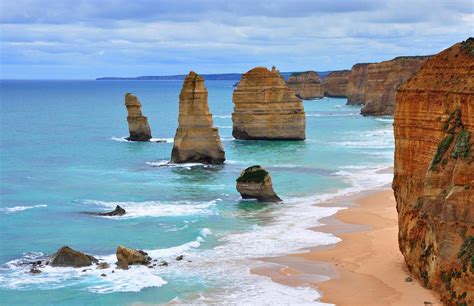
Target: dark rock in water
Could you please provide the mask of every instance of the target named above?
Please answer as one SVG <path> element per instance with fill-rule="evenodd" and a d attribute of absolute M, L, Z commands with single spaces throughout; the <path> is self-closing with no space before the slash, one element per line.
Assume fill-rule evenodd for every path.
<path fill-rule="evenodd" d="M 76 251 L 67 246 L 64 246 L 58 250 L 51 258 L 51 266 L 56 267 L 80 267 L 89 266 L 93 263 L 97 263 L 99 261 L 92 256 Z"/>
<path fill-rule="evenodd" d="M 101 274 L 102 277 L 106 277 L 108 275 L 104 274 Z"/>
<path fill-rule="evenodd" d="M 138 264 L 147 265 L 151 261 L 151 257 L 145 252 L 141 250 L 137 250 L 128 248 L 123 246 L 118 246 L 116 253 L 117 261 L 117 266 L 122 269 L 128 269 L 128 265 Z"/>
<path fill-rule="evenodd" d="M 159 264 L 159 266 L 168 266 L 168 262 L 164 261 L 161 261 Z"/>
<path fill-rule="evenodd" d="M 36 268 L 32 268 L 31 270 L 30 268 L 30 273 L 33 274 L 37 274 L 42 273 L 42 271 Z"/>
<path fill-rule="evenodd" d="M 101 262 L 97 264 L 97 269 L 106 269 L 110 268 L 110 265 L 106 262 Z"/>
<path fill-rule="evenodd" d="M 276 194 L 273 189 L 271 178 L 269 173 L 265 169 L 258 165 L 244 169 L 236 181 L 237 183 L 236 187 L 238 191 L 241 195 L 243 199 L 257 199 L 258 201 L 269 202 L 280 202 L 281 200 Z"/>
<path fill-rule="evenodd" d="M 176 261 L 180 261 L 184 259 L 184 255 L 180 255 L 176 257 Z"/>
<path fill-rule="evenodd" d="M 121 206 L 117 205 L 115 209 L 113 211 L 100 213 L 92 212 L 84 212 L 87 214 L 99 216 L 121 216 L 126 214 L 126 211 Z"/>

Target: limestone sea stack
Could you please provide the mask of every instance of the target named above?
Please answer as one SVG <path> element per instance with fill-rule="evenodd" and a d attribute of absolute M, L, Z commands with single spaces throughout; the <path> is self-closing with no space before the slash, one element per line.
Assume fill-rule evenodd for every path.
<path fill-rule="evenodd" d="M 356 105 L 365 104 L 365 96 L 367 83 L 368 73 L 368 69 L 369 63 L 358 63 L 360 64 L 355 64 L 352 68 L 348 78 L 348 82 L 346 90 L 347 96 L 347 105 Z"/>
<path fill-rule="evenodd" d="M 217 128 L 213 127 L 212 115 L 209 110 L 208 103 L 208 92 L 202 77 L 192 71 L 185 79 L 179 98 L 179 123 L 174 140 L 174 144 L 172 152 L 171 161 L 177 163 L 195 162 L 209 164 L 222 164 L 225 160 L 225 154 Z"/>
<path fill-rule="evenodd" d="M 347 97 L 347 88 L 351 71 L 349 70 L 342 70 L 340 71 L 334 71 L 330 73 L 323 79 L 324 95 L 330 97 Z"/>
<path fill-rule="evenodd" d="M 141 250 L 137 250 L 128 248 L 123 246 L 118 246 L 116 252 L 117 262 L 117 266 L 122 269 L 128 269 L 129 265 L 133 265 L 137 264 L 144 265 L 148 264 L 151 260 L 147 253 Z"/>
<path fill-rule="evenodd" d="M 137 97 L 130 93 L 125 94 L 125 105 L 127 109 L 128 115 L 127 119 L 129 127 L 129 133 L 130 135 L 127 139 L 131 141 L 148 141 L 152 138 L 151 134 L 151 130 L 147 120 L 147 117 L 143 116 L 141 109 L 141 105 Z"/>
<path fill-rule="evenodd" d="M 237 184 L 236 188 L 241 195 L 243 199 L 257 199 L 258 201 L 269 202 L 280 202 L 281 200 L 276 194 L 273 189 L 272 182 L 270 175 L 265 169 L 258 165 L 256 165 L 245 169 L 236 180 Z"/>
<path fill-rule="evenodd" d="M 233 136 L 237 139 L 272 140 L 301 140 L 305 139 L 305 114 L 303 104 L 293 91 L 288 87 L 278 71 L 273 67 L 271 71 L 264 67 L 256 67 L 244 74 L 233 94 L 234 111 L 232 115 L 233 125 Z"/>
<path fill-rule="evenodd" d="M 288 87 L 292 89 L 295 93 L 298 98 L 305 100 L 309 100 L 322 98 L 324 95 L 324 91 L 321 82 L 320 78 L 317 72 L 313 71 L 307 71 L 305 72 L 298 72 L 292 73 L 287 82 Z"/>
<path fill-rule="evenodd" d="M 412 76 L 424 64 L 428 57 L 424 56 L 414 56 L 412 57 L 398 57 L 390 61 L 386 61 L 375 64 L 369 64 L 367 70 L 367 79 L 365 93 L 365 105 L 361 110 L 361 114 L 366 115 L 378 116 L 387 115 L 393 115 L 395 109 L 395 105 L 397 88 Z"/>
<path fill-rule="evenodd" d="M 393 189 L 396 197 L 399 220 L 399 245 L 410 271 L 419 279 L 425 287 L 438 291 L 444 305 L 474 305 L 474 114 L 474 39 L 471 38 L 464 42 L 456 44 L 427 60 L 417 73 L 398 89 L 394 120 L 395 154 Z"/>

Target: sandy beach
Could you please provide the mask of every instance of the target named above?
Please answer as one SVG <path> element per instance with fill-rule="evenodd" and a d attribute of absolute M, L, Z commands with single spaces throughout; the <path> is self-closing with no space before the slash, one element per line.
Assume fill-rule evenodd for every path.
<path fill-rule="evenodd" d="M 414 279 L 407 279 L 410 275 L 406 267 L 403 257 L 398 248 L 398 230 L 396 205 L 392 190 L 386 189 L 338 199 L 321 205 L 347 206 L 349 208 L 340 211 L 334 216 L 320 220 L 324 224 L 314 230 L 333 233 L 343 240 L 335 245 L 315 248 L 310 251 L 281 257 L 262 259 L 269 264 L 251 272 L 271 277 L 273 281 L 292 286 L 311 286 L 318 289 L 322 295 L 321 302 L 343 305 L 435 305 L 440 304 L 439 300 L 432 291 L 425 289 Z"/>

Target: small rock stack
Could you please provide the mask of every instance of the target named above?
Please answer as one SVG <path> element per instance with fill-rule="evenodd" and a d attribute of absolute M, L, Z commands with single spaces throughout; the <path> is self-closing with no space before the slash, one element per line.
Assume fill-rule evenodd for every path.
<path fill-rule="evenodd" d="M 143 116 L 141 109 L 141 105 L 137 97 L 130 93 L 125 94 L 125 105 L 127 109 L 128 115 L 127 119 L 129 127 L 129 133 L 130 135 L 127 139 L 131 141 L 148 141 L 152 138 L 151 134 L 151 130 L 147 120 L 147 117 Z"/>
<path fill-rule="evenodd" d="M 237 184 L 236 188 L 241 195 L 243 199 L 257 199 L 258 201 L 269 202 L 280 202 L 281 200 L 276 194 L 273 189 L 272 182 L 270 175 L 265 169 L 258 165 L 256 165 L 245 169 L 236 180 Z"/>

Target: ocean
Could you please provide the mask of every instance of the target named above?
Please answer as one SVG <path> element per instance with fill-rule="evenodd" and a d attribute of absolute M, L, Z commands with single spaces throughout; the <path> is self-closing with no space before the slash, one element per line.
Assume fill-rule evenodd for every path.
<path fill-rule="evenodd" d="M 169 164 L 178 115 L 178 97 L 183 81 L 25 81 L 3 80 L 0 84 L 1 93 L 0 210 L 0 304 L 129 305 L 133 303 L 214 302 L 269 304 L 280 303 L 311 303 L 321 295 L 309 287 L 293 288 L 275 283 L 264 277 L 251 274 L 249 270 L 262 264 L 257 258 L 287 254 L 314 246 L 339 242 L 338 237 L 308 229 L 319 224 L 318 219 L 334 214 L 340 208 L 314 206 L 319 202 L 341 195 L 377 188 L 391 183 L 392 175 L 379 170 L 392 166 L 394 146 L 391 117 L 362 117 L 358 106 L 347 106 L 345 98 L 327 98 L 304 102 L 307 120 L 305 141 L 242 141 L 233 139 L 231 122 L 233 81 L 219 80 L 206 81 L 214 124 L 218 128 L 226 153 L 226 163 L 219 166 L 192 164 L 175 165 Z M 41 274 L 33 275 L 20 262 L 52 254 L 64 244 L 110 262 L 110 269 L 44 268 Z M 235 188 L 235 180 L 244 168 L 259 164 L 270 172 L 275 190 L 285 203 L 267 205 L 241 199 Z M 124 140 L 129 135 L 123 96 L 130 91 L 139 98 L 155 139 L 162 142 L 137 143 Z M 154 258 L 169 261 L 168 267 L 133 266 L 127 271 L 115 269 L 115 251 L 118 245 L 145 250 Z M 82 213 L 113 210 L 117 204 L 128 210 L 124 217 L 102 217 Z M 184 261 L 175 261 L 177 255 L 184 255 Z"/>

